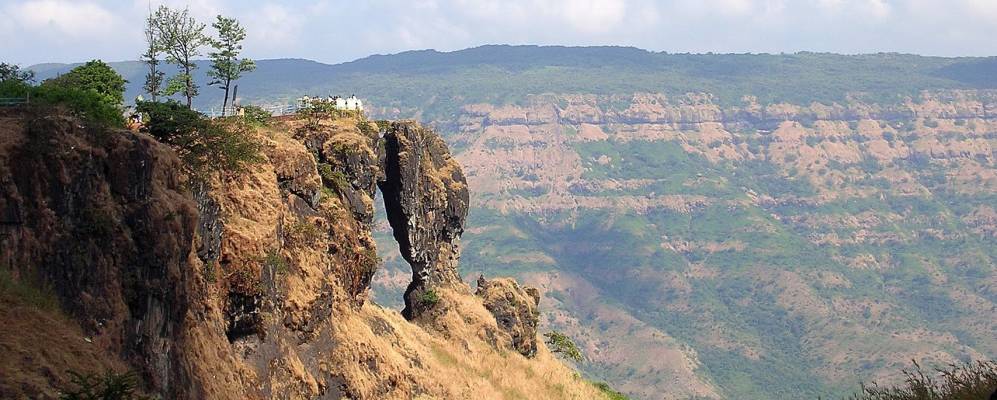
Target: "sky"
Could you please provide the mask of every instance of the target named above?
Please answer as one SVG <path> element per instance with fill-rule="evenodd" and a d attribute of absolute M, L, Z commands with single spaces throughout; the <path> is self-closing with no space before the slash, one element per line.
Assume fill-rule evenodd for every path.
<path fill-rule="evenodd" d="M 209 25 L 218 14 L 237 18 L 248 30 L 244 55 L 257 59 L 280 58 L 305 58 L 328 63 L 351 61 L 373 54 L 387 54 L 416 49 L 456 50 L 485 44 L 620 45 L 676 53 L 772 53 L 806 51 L 846 53 L 897 52 L 947 56 L 997 56 L 997 0 L 523 0 L 300 0 L 278 1 L 254 0 L 0 0 L 0 62 L 11 62 L 26 66 L 44 62 L 78 62 L 97 58 L 108 61 L 135 60 L 143 50 L 143 22 L 148 9 L 163 4 L 173 7 L 189 7 L 192 14 Z"/>

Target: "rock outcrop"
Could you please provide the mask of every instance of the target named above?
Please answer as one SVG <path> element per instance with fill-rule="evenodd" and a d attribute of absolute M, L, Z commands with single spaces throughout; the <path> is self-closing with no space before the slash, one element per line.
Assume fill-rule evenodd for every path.
<path fill-rule="evenodd" d="M 467 211 L 468 193 L 462 172 L 438 136 L 412 123 L 393 124 L 386 130 L 386 159 L 372 123 L 354 117 L 287 118 L 250 130 L 251 139 L 260 143 L 262 161 L 239 173 L 190 182 L 174 150 L 141 133 L 82 127 L 80 121 L 53 111 L 46 115 L 0 114 L 0 284 L 1 325 L 26 328 L 14 335 L 38 334 L 49 323 L 53 334 L 74 342 L 45 348 L 35 344 L 54 342 L 21 337 L 0 341 L 11 348 L 0 361 L 17 356 L 18 374 L 0 374 L 0 398 L 52 398 L 70 383 L 67 370 L 102 375 L 105 368 L 137 372 L 144 392 L 170 399 L 321 399 L 504 398 L 599 398 L 598 392 L 540 347 L 534 359 L 512 357 L 500 351 L 526 341 L 524 331 L 509 331 L 472 295 L 457 273 L 458 243 Z M 365 300 L 378 259 L 370 231 L 377 181 L 387 193 L 386 204 L 406 259 L 412 262 L 414 277 L 408 300 L 432 290 L 439 298 L 430 329 Z M 61 306 L 46 311 L 8 287 L 52 289 Z M 500 305 L 498 316 L 526 317 L 507 308 L 513 303 Z"/>
<path fill-rule="evenodd" d="M 412 122 L 391 123 L 384 135 L 385 159 L 384 165 L 385 179 L 378 183 L 384 197 L 387 216 L 403 257 L 412 267 L 412 280 L 405 293 L 405 308 L 402 314 L 411 320 L 433 303 L 431 291 L 438 287 L 460 288 L 464 286 L 457 271 L 459 256 L 459 240 L 464 228 L 464 222 L 468 212 L 469 196 L 465 177 L 457 161 L 453 159 L 444 141 L 435 133 Z"/>
<path fill-rule="evenodd" d="M 537 331 L 539 320 L 539 309 L 540 293 L 536 288 L 528 287 L 522 287 L 514 280 L 510 278 L 498 278 L 487 280 L 482 276 L 477 281 L 477 290 L 475 294 L 482 299 L 484 307 L 495 316 L 498 326 L 511 337 L 513 348 L 521 354 L 528 357 L 534 356 L 537 351 Z"/>

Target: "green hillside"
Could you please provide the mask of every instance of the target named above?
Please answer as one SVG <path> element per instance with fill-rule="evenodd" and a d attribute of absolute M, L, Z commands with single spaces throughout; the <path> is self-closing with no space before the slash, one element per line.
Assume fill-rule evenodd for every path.
<path fill-rule="evenodd" d="M 623 47 L 483 46 L 454 52 L 413 51 L 392 55 L 378 55 L 343 64 L 329 65 L 301 59 L 261 60 L 257 69 L 239 82 L 240 96 L 249 102 L 280 101 L 308 94 L 357 94 L 376 107 L 397 107 L 410 116 L 421 110 L 426 120 L 449 119 L 456 115 L 460 106 L 476 102 L 515 103 L 523 101 L 528 95 L 546 93 L 629 94 L 636 92 L 658 92 L 670 95 L 682 95 L 688 92 L 712 93 L 721 105 L 739 104 L 744 95 L 756 96 L 762 103 L 779 102 L 806 103 L 844 101 L 848 93 L 862 93 L 865 98 L 879 102 L 894 102 L 921 90 L 965 88 L 997 88 L 997 58 L 946 58 L 899 54 L 840 55 L 819 53 L 771 54 L 668 54 Z M 137 62 L 112 63 L 129 82 L 128 99 L 138 95 L 144 72 Z M 73 65 L 44 64 L 32 67 L 42 79 L 69 70 Z M 221 91 L 205 89 L 197 100 L 198 107 L 207 107 L 221 101 Z M 206 84 L 207 62 L 201 62 L 198 80 Z"/>

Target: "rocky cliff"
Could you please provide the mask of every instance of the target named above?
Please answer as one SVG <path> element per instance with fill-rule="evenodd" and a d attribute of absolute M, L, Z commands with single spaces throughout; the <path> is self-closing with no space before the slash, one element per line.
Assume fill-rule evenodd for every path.
<path fill-rule="evenodd" d="M 186 177 L 173 150 L 143 134 L 84 127 L 78 121 L 55 112 L 38 115 L 4 113 L 0 146 L 0 207 L 4 305 L 4 325 L 35 327 L 11 334 L 17 337 L 46 329 L 76 339 L 48 348 L 40 347 L 48 341 L 4 340 L 4 365 L 16 366 L 17 373 L 0 378 L 0 398 L 52 398 L 68 384 L 67 368 L 79 373 L 136 370 L 146 392 L 176 399 L 329 398 L 599 398 L 600 392 L 559 362 L 536 341 L 535 331 L 510 330 L 457 277 L 458 242 L 467 212 L 468 193 L 461 169 L 437 135 L 413 123 L 380 125 L 352 117 L 287 119 L 251 128 L 252 138 L 261 144 L 263 161 L 243 172 L 195 182 Z M 410 318 L 432 309 L 418 326 L 366 300 L 369 283 L 379 263 L 369 229 L 378 184 L 414 278 L 406 302 L 420 301 L 405 312 Z M 51 298 L 59 305 L 47 308 L 35 307 L 34 298 Z M 529 346 L 528 359 L 513 350 Z"/>

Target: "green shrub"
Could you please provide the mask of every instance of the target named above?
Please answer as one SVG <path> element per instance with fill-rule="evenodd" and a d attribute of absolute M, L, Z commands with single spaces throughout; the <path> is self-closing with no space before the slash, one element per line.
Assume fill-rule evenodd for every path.
<path fill-rule="evenodd" d="M 242 119 L 249 124 L 265 126 L 268 125 L 272 117 L 272 114 L 259 106 L 248 105 L 248 106 L 243 107 L 243 113 Z"/>
<path fill-rule="evenodd" d="M 375 123 L 377 125 L 378 129 L 380 132 L 384 132 L 390 129 L 391 123 L 391 121 L 385 120 L 376 120 Z"/>
<path fill-rule="evenodd" d="M 349 181 L 344 173 L 333 169 L 331 164 L 325 163 L 319 163 L 318 167 L 318 171 L 322 179 L 325 186 L 330 187 L 338 191 L 344 190 L 350 187 Z"/>
<path fill-rule="evenodd" d="M 610 400 L 629 400 L 629 397 L 615 390 L 606 383 L 604 382 L 591 382 L 593 386 L 597 388 Z"/>
<path fill-rule="evenodd" d="M 8 80 L 0 81 L 0 97 L 7 98 L 26 98 L 32 91 L 32 86 L 24 81 L 14 80 Z"/>
<path fill-rule="evenodd" d="M 75 388 L 66 391 L 60 396 L 60 400 L 125 400 L 146 399 L 149 398 L 136 393 L 138 382 L 137 376 L 131 372 L 119 374 L 109 370 L 102 377 L 95 374 L 81 374 L 70 370 L 71 381 Z"/>
<path fill-rule="evenodd" d="M 581 362 L 583 359 L 582 353 L 575 343 L 566 335 L 558 331 L 552 331 L 544 334 L 546 339 L 545 342 L 552 353 L 560 354 L 567 358 L 576 362 Z"/>
<path fill-rule="evenodd" d="M 298 220 L 286 228 L 285 234 L 285 238 L 290 246 L 297 248 L 314 246 L 325 234 L 319 227 L 305 220 Z"/>
<path fill-rule="evenodd" d="M 0 81 L 0 97 L 11 98 L 29 98 L 31 105 L 45 107 L 64 106 L 75 115 L 94 125 L 120 127 L 124 125 L 124 120 L 121 109 L 115 104 L 108 101 L 106 97 L 92 91 L 71 87 L 52 85 L 32 86 L 23 81 L 13 80 Z"/>
<path fill-rule="evenodd" d="M 303 115 L 311 120 L 315 120 L 323 118 L 331 118 L 335 119 L 360 114 L 356 111 L 342 110 L 336 109 L 335 103 L 315 99 L 308 103 L 298 110 L 298 115 Z"/>
<path fill-rule="evenodd" d="M 260 145 L 252 140 L 250 131 L 247 125 L 238 121 L 220 122 L 212 122 L 199 113 L 189 109 L 173 100 L 166 102 L 139 102 L 136 109 L 142 113 L 146 122 L 145 131 L 160 141 L 173 147 L 191 172 L 197 175 L 213 172 L 234 173 L 244 172 L 249 166 L 261 161 Z"/>
<path fill-rule="evenodd" d="M 43 311 L 55 311 L 59 309 L 59 302 L 56 294 L 51 288 L 45 287 L 37 287 L 21 280 L 15 280 L 10 271 L 6 269 L 0 269 L 0 297 L 5 298 L 10 297 L 16 299 L 24 304 Z"/>
<path fill-rule="evenodd" d="M 277 274 L 282 274 L 288 272 L 288 263 L 286 258 L 281 254 L 279 249 L 272 248 L 267 250 L 263 258 L 262 262 L 265 268 Z"/>
<path fill-rule="evenodd" d="M 94 93 L 111 106 L 118 106 L 122 104 L 127 81 L 108 65 L 100 60 L 92 60 L 83 65 L 74 68 L 65 74 L 45 81 L 41 86 L 56 86 L 69 89 L 75 89 Z"/>
<path fill-rule="evenodd" d="M 903 369 L 904 383 L 895 387 L 882 387 L 874 383 L 870 386 L 863 385 L 860 393 L 854 395 L 849 399 L 856 400 L 973 400 L 990 398 L 991 394 L 997 391 L 997 362 L 989 361 L 954 365 L 950 364 L 946 369 L 935 369 L 934 373 L 926 372 L 915 361 L 913 369 Z"/>
<path fill-rule="evenodd" d="M 428 289 L 419 295 L 419 301 L 424 305 L 430 307 L 434 306 L 439 303 L 441 299 L 439 295 L 435 289 Z"/>
<path fill-rule="evenodd" d="M 136 108 L 143 116 L 146 132 L 163 143 L 174 144 L 184 141 L 186 137 L 194 135 L 197 130 L 205 128 L 208 122 L 201 114 L 173 100 L 165 102 L 138 102 Z"/>
<path fill-rule="evenodd" d="M 370 122 L 364 118 L 360 118 L 356 123 L 357 128 L 364 136 L 377 138 L 378 134 L 379 126 L 376 125 L 372 126 Z"/>

